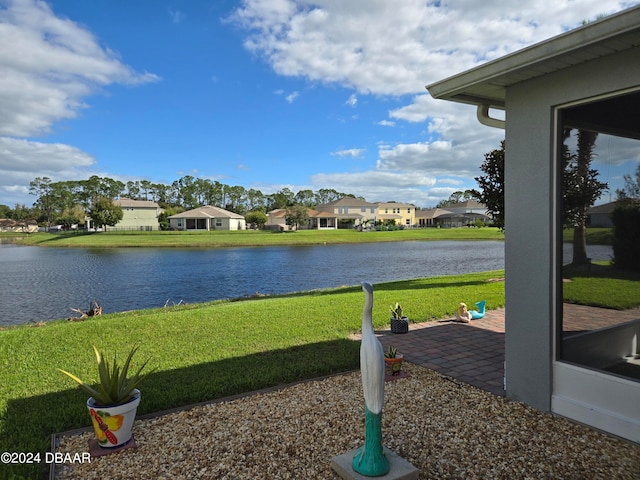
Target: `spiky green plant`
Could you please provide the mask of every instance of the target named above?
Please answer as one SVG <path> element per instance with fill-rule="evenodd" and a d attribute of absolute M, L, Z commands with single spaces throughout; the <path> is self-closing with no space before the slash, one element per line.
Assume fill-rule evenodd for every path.
<path fill-rule="evenodd" d="M 403 310 L 402 306 L 398 303 L 396 301 L 395 306 L 393 305 L 390 306 L 390 310 L 393 319 L 402 319 L 403 317 Z"/>
<path fill-rule="evenodd" d="M 105 354 L 93 346 L 98 367 L 100 381 L 96 388 L 90 386 L 76 376 L 62 369 L 57 369 L 78 383 L 81 389 L 91 396 L 95 400 L 96 404 L 101 406 L 114 405 L 124 403 L 134 397 L 134 391 L 141 382 L 152 373 L 154 369 L 142 375 L 142 371 L 148 363 L 149 359 L 145 361 L 135 374 L 128 378 L 129 369 L 131 361 L 138 348 L 137 345 L 131 349 L 124 364 L 120 368 L 115 353 L 111 365 Z"/>
<path fill-rule="evenodd" d="M 393 347 L 394 346 L 389 346 L 387 351 L 383 354 L 387 358 L 396 358 L 397 354 L 397 348 Z"/>

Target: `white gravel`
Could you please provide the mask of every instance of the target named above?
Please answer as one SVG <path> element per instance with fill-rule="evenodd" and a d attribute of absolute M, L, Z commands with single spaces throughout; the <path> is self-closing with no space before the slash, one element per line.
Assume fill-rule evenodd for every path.
<path fill-rule="evenodd" d="M 360 376 L 357 372 L 299 384 L 279 390 L 253 395 L 227 402 L 215 403 L 136 422 L 133 431 L 139 448 L 93 459 L 90 463 L 56 466 L 55 479 L 338 479 L 330 466 L 331 458 L 361 445 L 364 439 L 364 409 Z M 384 445 L 417 467 L 422 479 L 640 479 L 640 446 L 619 439 L 458 382 L 429 370 L 405 362 L 403 368 L 411 376 L 386 383 L 383 416 Z M 62 436 L 56 452 L 81 453 L 88 451 L 90 433 Z"/>

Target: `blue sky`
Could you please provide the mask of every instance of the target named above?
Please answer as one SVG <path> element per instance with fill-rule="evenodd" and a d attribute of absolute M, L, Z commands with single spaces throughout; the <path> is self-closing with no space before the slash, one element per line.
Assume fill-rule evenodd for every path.
<path fill-rule="evenodd" d="M 122 180 L 145 180 L 169 184 L 186 174 L 273 193 L 285 187 L 292 190 L 329 188 L 366 197 L 368 201 L 402 201 L 429 208 L 456 191 L 473 188 L 485 153 L 498 147 L 505 132 L 478 124 L 473 107 L 432 100 L 423 87 L 436 81 L 580 25 L 583 20 L 619 11 L 635 3 L 606 0 L 530 0 L 525 7 L 518 2 L 459 0 L 444 2 L 370 0 L 366 2 L 267 0 L 223 1 L 105 0 L 0 0 L 0 205 L 32 204 L 36 197 L 28 194 L 29 182 L 40 175 L 57 180 L 85 179 L 94 174 Z"/>

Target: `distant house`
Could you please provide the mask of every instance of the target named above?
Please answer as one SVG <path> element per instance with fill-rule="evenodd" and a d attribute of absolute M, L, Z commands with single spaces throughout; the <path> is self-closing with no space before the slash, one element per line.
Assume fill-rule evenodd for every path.
<path fill-rule="evenodd" d="M 616 201 L 592 207 L 587 210 L 587 222 L 590 227 L 604 227 L 611 228 L 614 226 L 610 216 L 616 206 Z"/>
<path fill-rule="evenodd" d="M 338 228 L 338 220 L 336 215 L 328 212 L 320 212 L 314 209 L 308 208 L 309 222 L 307 225 L 299 225 L 298 229 L 311 229 L 315 230 L 336 229 Z M 286 209 L 277 209 L 267 213 L 268 222 L 264 225 L 266 229 L 275 229 L 283 231 L 290 230 L 290 226 L 286 224 Z"/>
<path fill-rule="evenodd" d="M 107 230 L 111 229 L 120 230 L 159 230 L 159 226 L 158 217 L 163 210 L 156 202 L 144 200 L 134 200 L 127 198 L 122 198 L 113 201 L 114 205 L 121 207 L 123 211 L 123 219 L 113 227 L 107 227 Z"/>
<path fill-rule="evenodd" d="M 169 217 L 170 227 L 176 230 L 242 230 L 246 229 L 246 222 L 244 216 L 229 211 L 218 207 L 207 205 L 177 214 Z"/>
<path fill-rule="evenodd" d="M 438 220 L 438 218 L 444 215 L 450 215 L 454 213 L 449 210 L 438 208 L 431 208 L 429 209 L 420 209 L 416 211 L 415 215 L 418 226 L 423 227 L 429 227 L 442 226 L 442 219 Z"/>
<path fill-rule="evenodd" d="M 342 197 L 344 198 L 314 207 L 316 211 L 335 215 L 338 221 L 338 227 L 342 227 L 359 226 L 364 224 L 368 221 L 373 221 L 377 220 L 378 214 L 378 205 L 374 203 L 370 203 L 362 200 L 351 197 Z"/>
<path fill-rule="evenodd" d="M 409 204 L 394 202 L 377 202 L 378 216 L 378 220 L 395 220 L 396 224 L 408 227 L 414 226 L 416 223 L 416 206 Z"/>
<path fill-rule="evenodd" d="M 0 232 L 30 233 L 34 233 L 38 232 L 38 226 L 36 220 L 22 220 L 4 219 L 0 219 Z"/>
<path fill-rule="evenodd" d="M 479 219 L 486 223 L 493 221 L 488 213 L 485 206 L 479 202 L 470 200 L 447 206 L 443 209 L 439 208 L 418 210 L 416 213 L 416 218 L 419 226 L 426 226 L 424 227 L 437 226 L 450 228 L 467 226 Z"/>

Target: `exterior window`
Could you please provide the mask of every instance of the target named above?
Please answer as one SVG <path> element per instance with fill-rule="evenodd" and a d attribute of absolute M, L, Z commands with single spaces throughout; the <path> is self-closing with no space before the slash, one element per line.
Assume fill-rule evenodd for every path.
<path fill-rule="evenodd" d="M 222 227 L 222 219 L 220 218 L 215 218 L 215 226 L 218 227 Z"/>
<path fill-rule="evenodd" d="M 366 212 L 366 207 L 361 207 L 361 212 L 364 213 Z"/>
<path fill-rule="evenodd" d="M 556 153 L 558 174 L 559 221 L 558 230 L 558 274 L 556 279 L 558 304 L 556 346 L 558 360 L 605 373 L 640 382 L 640 313 L 626 305 L 623 290 L 640 291 L 640 262 L 636 247 L 640 242 L 636 221 L 640 216 L 640 125 L 637 121 L 637 112 L 640 107 L 640 91 L 559 109 Z M 607 235 L 614 247 L 603 245 L 593 235 Z"/>
<path fill-rule="evenodd" d="M 388 208 L 385 208 L 385 214 L 389 213 L 388 212 Z"/>

